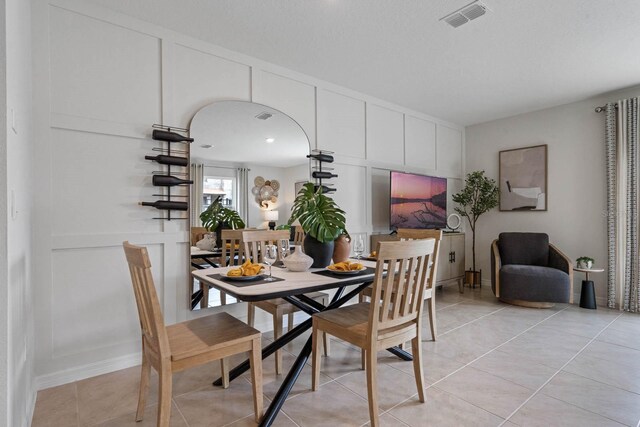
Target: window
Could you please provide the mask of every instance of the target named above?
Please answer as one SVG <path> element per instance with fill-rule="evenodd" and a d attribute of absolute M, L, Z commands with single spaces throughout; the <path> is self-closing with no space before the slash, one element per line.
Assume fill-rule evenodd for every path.
<path fill-rule="evenodd" d="M 235 186 L 236 179 L 232 177 L 209 176 L 205 176 L 203 184 L 203 196 L 202 211 L 206 210 L 209 206 L 217 197 L 221 197 L 221 201 L 223 206 L 231 209 L 236 210 L 236 199 L 237 201 Z"/>

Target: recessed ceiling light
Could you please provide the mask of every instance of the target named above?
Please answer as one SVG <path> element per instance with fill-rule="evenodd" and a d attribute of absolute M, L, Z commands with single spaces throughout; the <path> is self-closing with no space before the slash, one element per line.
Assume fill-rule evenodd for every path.
<path fill-rule="evenodd" d="M 201 145 L 201 147 L 206 149 L 213 148 L 213 145 L 209 144 L 203 144 L 205 145 Z"/>
<path fill-rule="evenodd" d="M 272 143 L 276 140 L 273 138 L 266 138 L 265 142 L 268 143 Z"/>

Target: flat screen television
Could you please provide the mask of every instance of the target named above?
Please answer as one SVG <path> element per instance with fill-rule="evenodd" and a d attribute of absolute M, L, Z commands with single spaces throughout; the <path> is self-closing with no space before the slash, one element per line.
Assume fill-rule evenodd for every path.
<path fill-rule="evenodd" d="M 429 229 L 440 229 L 446 227 L 447 179 L 444 178 L 392 171 L 390 177 L 390 228 L 394 230 L 398 228 Z"/>

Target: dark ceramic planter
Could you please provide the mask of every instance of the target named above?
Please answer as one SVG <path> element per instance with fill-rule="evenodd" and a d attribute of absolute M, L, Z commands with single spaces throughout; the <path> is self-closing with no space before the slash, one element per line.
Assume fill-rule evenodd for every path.
<path fill-rule="evenodd" d="M 311 267 L 314 268 L 323 268 L 331 264 L 334 248 L 334 241 L 322 243 L 309 235 L 307 235 L 304 240 L 303 245 L 305 254 L 311 257 L 314 261 Z"/>

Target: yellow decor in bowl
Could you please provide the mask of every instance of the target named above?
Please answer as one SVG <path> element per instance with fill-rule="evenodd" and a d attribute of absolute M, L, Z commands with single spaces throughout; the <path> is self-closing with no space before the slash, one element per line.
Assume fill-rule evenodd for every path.
<path fill-rule="evenodd" d="M 234 269 L 228 271 L 227 276 L 231 277 L 250 276 L 255 276 L 259 274 L 263 268 L 261 264 L 255 264 L 250 261 L 246 261 L 243 265 L 238 268 Z"/>
<path fill-rule="evenodd" d="M 334 264 L 328 266 L 327 269 L 335 271 L 339 271 L 343 272 L 348 271 L 360 271 L 365 269 L 364 265 L 360 263 L 354 262 L 345 261 Z"/>

